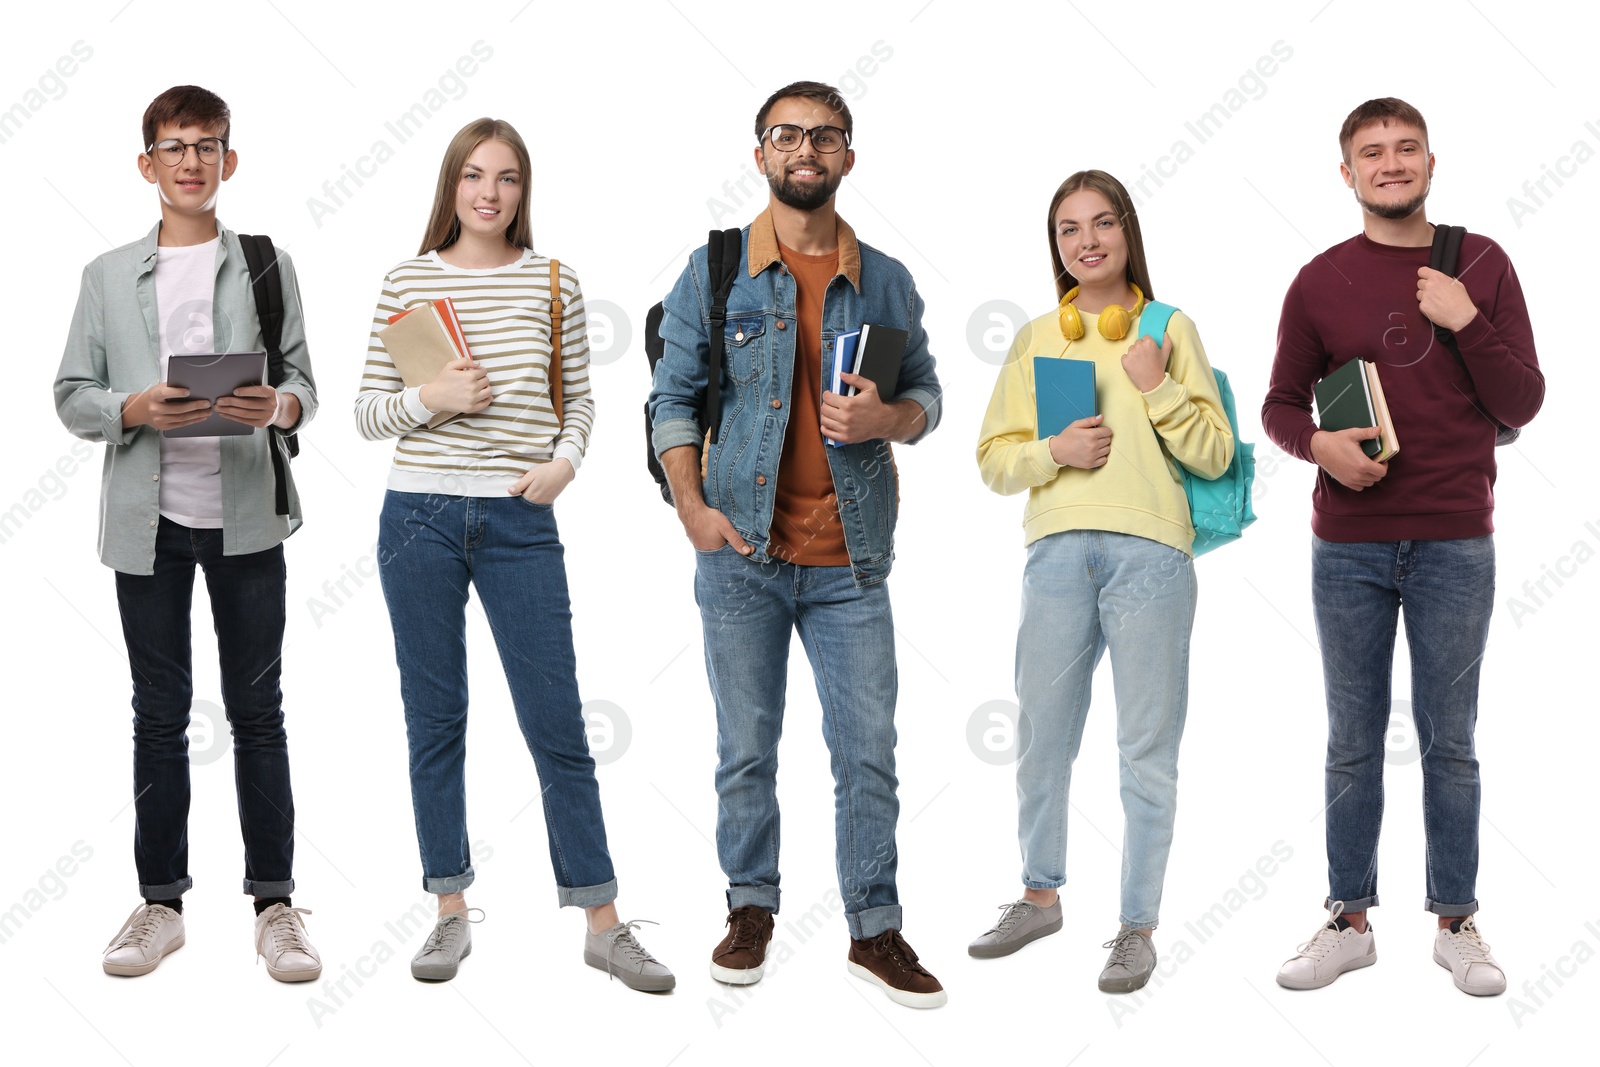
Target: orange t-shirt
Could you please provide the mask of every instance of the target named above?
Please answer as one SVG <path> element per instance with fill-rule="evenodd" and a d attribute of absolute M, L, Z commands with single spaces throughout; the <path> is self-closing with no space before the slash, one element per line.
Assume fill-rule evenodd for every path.
<path fill-rule="evenodd" d="M 822 368 L 821 334 L 825 291 L 838 272 L 838 251 L 822 255 L 803 255 L 780 244 L 781 259 L 796 282 L 795 356 L 788 425 L 780 461 L 768 550 L 774 557 L 787 562 L 813 566 L 848 566 L 850 561 L 839 519 L 836 493 L 820 427 Z"/>

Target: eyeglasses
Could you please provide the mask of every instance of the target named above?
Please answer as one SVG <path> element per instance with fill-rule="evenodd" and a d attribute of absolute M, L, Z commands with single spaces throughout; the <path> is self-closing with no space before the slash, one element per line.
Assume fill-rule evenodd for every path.
<path fill-rule="evenodd" d="M 175 167 L 182 163 L 190 147 L 194 147 L 198 161 L 204 165 L 216 165 L 227 152 L 226 142 L 220 138 L 208 137 L 193 143 L 183 142 L 176 138 L 164 139 L 147 149 L 147 153 L 168 167 Z"/>
<path fill-rule="evenodd" d="M 769 127 L 763 131 L 762 140 L 769 141 L 775 149 L 782 151 L 794 151 L 799 149 L 806 137 L 810 137 L 813 148 L 819 153 L 832 154 L 848 147 L 850 139 L 849 132 L 835 126 L 825 125 L 807 129 L 791 124 L 777 124 Z"/>

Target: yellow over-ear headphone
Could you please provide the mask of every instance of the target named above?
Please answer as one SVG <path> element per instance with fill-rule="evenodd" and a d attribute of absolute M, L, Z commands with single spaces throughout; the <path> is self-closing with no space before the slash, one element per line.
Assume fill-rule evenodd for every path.
<path fill-rule="evenodd" d="M 1136 295 L 1135 305 L 1131 311 L 1120 304 L 1109 304 L 1098 314 L 1097 329 L 1101 336 L 1112 341 L 1123 339 L 1130 330 L 1133 319 L 1141 313 L 1145 303 L 1145 298 L 1138 285 L 1130 282 L 1130 286 Z M 1081 339 L 1086 333 L 1080 315 L 1073 302 L 1079 291 L 1079 287 L 1075 286 L 1061 298 L 1059 306 L 1059 317 L 1062 333 L 1069 340 Z"/>

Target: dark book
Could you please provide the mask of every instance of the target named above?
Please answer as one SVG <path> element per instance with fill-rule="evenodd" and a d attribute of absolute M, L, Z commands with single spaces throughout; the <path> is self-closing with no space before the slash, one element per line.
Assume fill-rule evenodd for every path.
<path fill-rule="evenodd" d="M 1319 381 L 1314 388 L 1321 429 L 1334 432 L 1352 428 L 1379 427 L 1379 438 L 1363 440 L 1360 446 L 1368 456 L 1382 463 L 1399 452 L 1392 421 L 1378 381 L 1376 364 L 1354 358 Z"/>
<path fill-rule="evenodd" d="M 892 400 L 896 393 L 901 363 L 908 336 L 906 331 L 886 326 L 866 324 L 861 327 L 853 373 L 868 378 L 875 383 L 881 400 L 886 403 Z M 847 386 L 844 395 L 854 395 L 858 390 L 852 386 Z"/>

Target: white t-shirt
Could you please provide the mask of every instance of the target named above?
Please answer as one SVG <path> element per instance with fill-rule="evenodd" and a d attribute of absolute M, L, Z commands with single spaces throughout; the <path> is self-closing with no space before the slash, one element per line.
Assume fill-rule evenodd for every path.
<path fill-rule="evenodd" d="M 170 354 L 215 353 L 213 300 L 219 238 L 199 245 L 176 247 L 158 246 L 155 279 L 162 381 L 166 381 Z M 161 437 L 159 513 L 170 520 L 192 528 L 222 528 L 221 439 L 219 437 L 173 438 Z"/>

